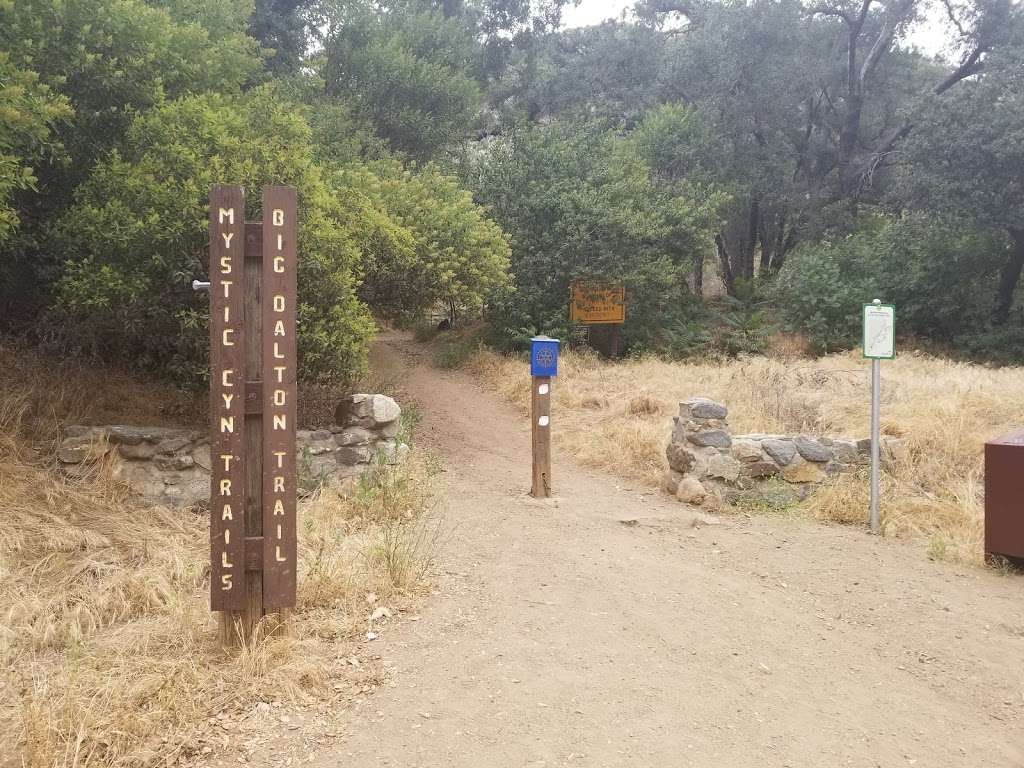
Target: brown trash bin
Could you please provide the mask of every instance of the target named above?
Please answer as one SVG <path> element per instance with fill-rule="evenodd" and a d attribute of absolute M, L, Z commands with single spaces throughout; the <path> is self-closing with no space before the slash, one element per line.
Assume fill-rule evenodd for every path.
<path fill-rule="evenodd" d="M 985 550 L 986 558 L 1000 556 L 1017 560 L 1024 560 L 1024 429 L 987 442 L 985 446 Z"/>

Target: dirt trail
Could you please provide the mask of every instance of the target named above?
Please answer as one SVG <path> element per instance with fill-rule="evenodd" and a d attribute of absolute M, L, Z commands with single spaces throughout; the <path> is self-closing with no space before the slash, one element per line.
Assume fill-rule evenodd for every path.
<path fill-rule="evenodd" d="M 405 621 L 383 632 L 374 649 L 393 670 L 391 681 L 357 707 L 344 743 L 319 765 L 496 768 L 519 766 L 1024 766 L 1024 579 L 928 562 L 919 546 L 872 538 L 859 531 L 798 521 L 725 516 L 720 525 L 693 528 L 694 512 L 662 495 L 555 460 L 556 501 L 546 504 L 529 499 L 529 422 L 463 373 L 439 371 L 428 364 L 422 348 L 396 334 L 382 338 L 375 353 L 378 369 L 398 374 L 425 414 L 418 438 L 444 459 L 444 512 L 450 533 L 443 547 L 441 586 L 416 621 Z"/>

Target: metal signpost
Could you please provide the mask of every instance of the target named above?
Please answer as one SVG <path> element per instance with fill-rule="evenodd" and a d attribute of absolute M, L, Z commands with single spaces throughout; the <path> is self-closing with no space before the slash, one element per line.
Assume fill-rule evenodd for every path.
<path fill-rule="evenodd" d="M 557 365 L 560 341 L 541 335 L 531 339 L 531 370 L 532 384 L 531 407 L 532 431 L 532 495 L 536 498 L 547 498 L 551 496 L 551 452 L 550 445 L 551 393 L 551 379 L 557 375 Z"/>
<path fill-rule="evenodd" d="M 296 605 L 296 330 L 297 206 L 295 188 L 272 186 L 263 187 L 263 222 L 245 222 L 245 194 L 240 186 L 214 185 L 210 194 L 210 316 L 211 503 L 211 610 L 221 612 L 221 638 L 226 645 L 251 640 L 262 617 Z M 207 287 L 196 280 L 194 288 Z"/>
<path fill-rule="evenodd" d="M 880 533 L 880 514 L 879 507 L 880 479 L 880 361 L 884 359 L 893 359 L 895 355 L 895 311 L 893 305 L 884 305 L 877 299 L 863 307 L 863 356 L 872 360 L 871 442 L 870 493 L 869 523 L 872 534 Z"/>

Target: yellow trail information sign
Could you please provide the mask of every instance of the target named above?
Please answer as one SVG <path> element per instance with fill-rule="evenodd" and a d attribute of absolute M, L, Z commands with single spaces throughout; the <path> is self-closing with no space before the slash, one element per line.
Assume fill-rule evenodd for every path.
<path fill-rule="evenodd" d="M 582 283 L 573 283 L 571 287 L 570 318 L 571 323 L 598 324 L 622 324 L 625 320 L 625 299 L 623 286 L 598 286 Z"/>

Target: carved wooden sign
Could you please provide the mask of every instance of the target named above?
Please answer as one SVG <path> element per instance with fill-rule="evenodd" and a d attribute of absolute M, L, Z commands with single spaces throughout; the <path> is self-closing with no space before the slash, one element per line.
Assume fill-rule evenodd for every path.
<path fill-rule="evenodd" d="M 296 197 L 294 188 L 269 187 L 264 190 L 262 323 L 263 329 L 263 473 L 262 503 L 264 518 L 263 594 L 265 609 L 294 606 L 296 590 L 296 504 L 297 492 L 296 429 L 296 234 Z"/>
<path fill-rule="evenodd" d="M 210 191 L 210 398 L 211 426 L 211 608 L 216 611 L 241 612 L 246 625 L 258 620 L 267 611 L 294 606 L 296 591 L 296 501 L 297 479 L 296 442 L 296 331 L 297 208 L 295 188 L 274 186 L 263 187 L 263 223 L 245 223 L 245 192 L 238 186 L 216 185 Z"/>

